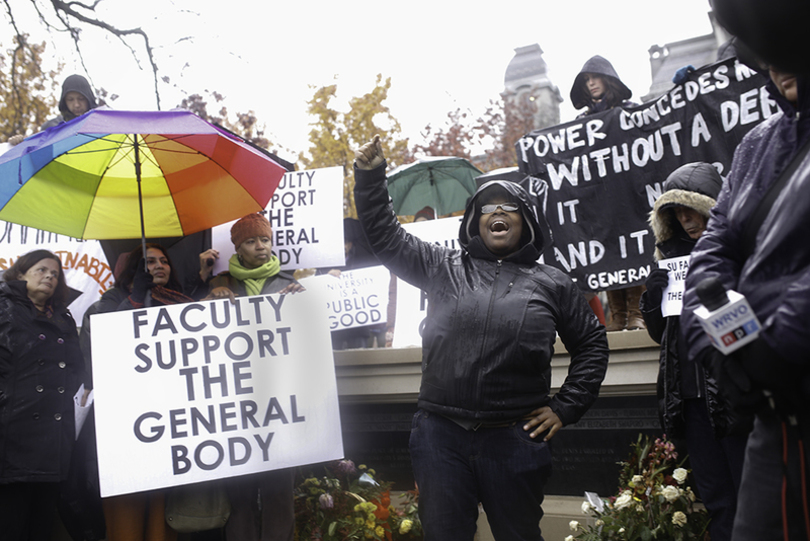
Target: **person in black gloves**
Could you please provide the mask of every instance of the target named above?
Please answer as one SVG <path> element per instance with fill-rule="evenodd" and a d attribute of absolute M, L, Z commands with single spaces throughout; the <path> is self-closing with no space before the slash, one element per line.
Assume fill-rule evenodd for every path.
<path fill-rule="evenodd" d="M 716 380 L 696 358 L 690 357 L 686 347 L 679 339 L 680 316 L 663 317 L 661 308 L 663 293 L 669 282 L 668 270 L 655 267 L 647 279 L 646 290 L 641 299 L 641 309 L 650 337 L 661 345 L 660 362 L 657 391 L 662 429 L 667 436 L 677 442 L 685 441 L 698 490 L 711 516 L 709 530 L 713 541 L 727 541 L 731 539 L 738 489 L 741 481 L 747 432 L 733 421 L 728 407 L 719 392 Z M 663 186 L 664 192 L 656 201 L 649 219 L 656 241 L 656 260 L 688 256 L 705 230 L 711 209 L 722 185 L 722 179 L 716 169 L 709 163 L 690 163 L 680 167 L 670 174 Z M 729 434 L 733 427 L 744 434 Z"/>

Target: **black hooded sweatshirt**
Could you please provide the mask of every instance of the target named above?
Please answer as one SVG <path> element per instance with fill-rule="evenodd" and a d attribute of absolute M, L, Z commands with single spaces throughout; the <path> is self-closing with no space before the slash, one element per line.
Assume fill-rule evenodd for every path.
<path fill-rule="evenodd" d="M 74 119 L 76 116 L 71 113 L 66 104 L 66 97 L 69 92 L 77 92 L 83 96 L 87 101 L 89 106 L 88 111 L 93 109 L 98 106 L 91 88 L 89 82 L 81 75 L 74 74 L 67 77 L 63 83 L 59 105 L 60 115 L 49 120 L 41 126 L 41 131 Z"/>
<path fill-rule="evenodd" d="M 397 221 L 385 184 L 385 163 L 370 171 L 355 168 L 355 199 L 361 224 L 376 255 L 395 274 L 425 292 L 429 301 L 423 334 L 422 377 L 418 407 L 458 420 L 497 422 L 519 419 L 538 407 L 549 405 L 565 425 L 576 422 L 595 401 L 608 364 L 608 348 L 604 327 L 600 325 L 574 283 L 560 270 L 535 262 L 549 239 L 535 216 L 525 191 L 515 183 L 498 180 L 483 185 L 469 203 L 460 230 L 461 251 L 425 242 L 404 231 Z M 502 187 L 520 205 L 524 223 L 523 245 L 517 252 L 501 260 L 488 250 L 478 235 L 479 195 L 494 185 Z M 568 377 L 558 393 L 550 397 L 552 359 L 557 332 L 571 355 Z"/>

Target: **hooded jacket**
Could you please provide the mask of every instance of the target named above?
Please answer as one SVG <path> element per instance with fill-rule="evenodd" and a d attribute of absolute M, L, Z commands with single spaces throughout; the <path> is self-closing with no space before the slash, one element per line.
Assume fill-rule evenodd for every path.
<path fill-rule="evenodd" d="M 722 437 L 731 423 L 716 382 L 709 372 L 694 359 L 687 356 L 686 349 L 679 341 L 680 318 L 676 316 L 663 317 L 660 305 L 650 305 L 646 291 L 641 297 L 641 309 L 650 337 L 661 345 L 659 364 L 658 389 L 659 414 L 664 433 L 671 437 L 684 437 L 683 398 L 700 398 L 705 400 L 712 425 L 718 437 Z M 696 242 L 684 230 L 675 215 L 673 206 L 683 206 L 694 210 L 708 220 L 722 184 L 722 179 L 716 169 L 708 163 L 691 163 L 680 167 L 670 174 L 663 186 L 664 192 L 656 201 L 648 221 L 656 239 L 655 261 L 690 255 Z"/>
<path fill-rule="evenodd" d="M 40 128 L 43 130 L 64 123 L 77 117 L 71 113 L 66 104 L 66 97 L 69 92 L 77 92 L 83 96 L 88 102 L 88 111 L 97 107 L 95 97 L 88 81 L 81 75 L 74 74 L 67 77 L 63 83 L 59 106 L 60 115 L 49 120 Z"/>
<path fill-rule="evenodd" d="M 469 201 L 458 235 L 462 249 L 455 250 L 419 240 L 402 229 L 397 220 L 385 185 L 385 163 L 370 171 L 355 169 L 355 199 L 359 218 L 371 246 L 382 263 L 401 278 L 424 291 L 429 301 L 424 325 L 422 355 L 422 378 L 418 407 L 456 419 L 480 422 L 501 422 L 520 418 L 539 407 L 549 405 L 565 425 L 576 422 L 595 400 L 606 371 L 608 350 L 605 332 L 573 282 L 558 269 L 535 262 L 549 240 L 529 204 L 526 192 L 515 183 L 498 180 L 483 185 Z M 487 249 L 478 233 L 479 195 L 496 185 L 519 204 L 523 220 L 522 246 L 517 252 L 501 260 Z M 558 393 L 551 397 L 551 362 L 557 332 L 571 355 L 568 376 Z"/>
<path fill-rule="evenodd" d="M 616 84 L 619 89 L 617 98 L 622 105 L 630 106 L 635 104 L 626 101 L 632 96 L 632 92 L 620 79 L 617 73 L 611 63 L 603 57 L 596 55 L 588 60 L 584 65 L 575 79 L 570 94 L 570 98 L 575 109 L 590 108 L 584 114 L 591 114 L 597 112 L 594 108 L 594 103 L 590 96 L 585 90 L 584 81 L 585 75 L 589 73 L 595 74 L 611 80 Z"/>
<path fill-rule="evenodd" d="M 768 84 L 769 92 L 782 110 L 751 130 L 742 140 L 735 152 L 729 176 L 720 193 L 707 229 L 693 250 L 684 299 L 684 311 L 681 318 L 682 336 L 690 346 L 690 355 L 694 356 L 712 347 L 693 312 L 700 303 L 695 290 L 699 282 L 708 277 L 717 276 L 727 289 L 733 289 L 746 297 L 762 325 L 760 339 L 772 352 L 760 359 L 765 372 L 772 372 L 778 357 L 807 373 L 809 367 L 810 335 L 806 326 L 810 318 L 810 161 L 807 154 L 796 172 L 785 185 L 756 234 L 754 247 L 746 242 L 745 228 L 768 189 L 780 176 L 810 137 L 810 84 L 801 76 L 798 80 L 798 104 L 794 106 L 779 94 L 773 82 Z"/>
<path fill-rule="evenodd" d="M 74 408 L 73 397 L 86 377 L 75 322 L 66 307 L 55 307 L 52 318 L 42 317 L 28 298 L 25 281 L 0 282 L 0 484 L 16 482 L 59 482 L 67 477 L 74 440 Z"/>

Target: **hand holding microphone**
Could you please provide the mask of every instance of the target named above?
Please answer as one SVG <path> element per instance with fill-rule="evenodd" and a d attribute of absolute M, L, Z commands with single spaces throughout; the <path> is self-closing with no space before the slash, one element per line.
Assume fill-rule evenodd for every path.
<path fill-rule="evenodd" d="M 726 290 L 718 278 L 710 277 L 701 281 L 696 288 L 696 292 L 702 304 L 694 312 L 710 339 L 715 348 L 727 355 L 735 351 L 754 340 L 758 337 L 761 326 L 752 308 L 744 296 L 732 290 Z"/>

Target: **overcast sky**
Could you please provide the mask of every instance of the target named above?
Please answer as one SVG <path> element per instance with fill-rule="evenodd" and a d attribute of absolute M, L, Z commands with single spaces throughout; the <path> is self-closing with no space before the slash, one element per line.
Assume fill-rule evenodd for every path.
<path fill-rule="evenodd" d="M 711 33 L 708 0 L 503 0 L 481 4 L 440 0 L 412 0 L 408 2 L 233 0 L 102 0 L 98 11 L 112 23 L 122 28 L 141 26 L 153 39 L 161 75 L 170 77 L 173 88 L 162 84 L 163 109 L 174 108 L 185 94 L 214 90 L 226 95 L 225 105 L 233 112 L 254 109 L 273 141 L 296 152 L 307 149 L 308 118 L 305 103 L 312 95 L 310 87 L 338 83 L 339 99 L 334 105 L 343 110 L 348 99 L 372 90 L 377 73 L 393 80 L 387 104 L 407 135 L 416 140 L 426 124 L 442 125 L 447 112 L 460 107 L 478 115 L 503 89 L 504 72 L 517 47 L 538 43 L 542 47 L 552 82 L 558 86 L 565 100 L 561 107 L 561 121 L 571 120 L 575 113 L 568 98 L 571 83 L 585 61 L 596 53 L 608 58 L 638 100 L 651 86 L 648 47 Z M 124 46 L 99 32 L 86 30 L 82 36 L 87 65 L 95 85 L 121 96 L 110 105 L 118 109 L 156 109 L 152 79 L 146 65 L 139 69 Z M 66 65 L 62 75 L 84 72 L 69 42 L 41 32 L 29 3 L 11 3 L 35 40 L 48 40 L 48 52 Z M 11 45 L 11 26 L 3 23 L 0 42 L 6 49 Z"/>

